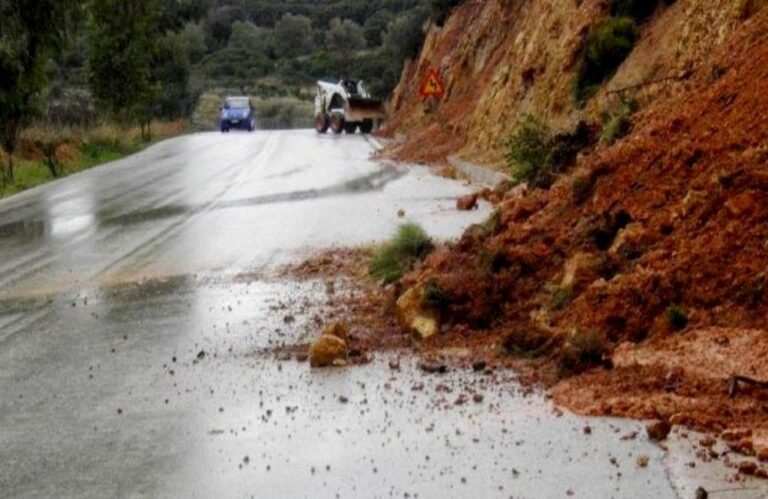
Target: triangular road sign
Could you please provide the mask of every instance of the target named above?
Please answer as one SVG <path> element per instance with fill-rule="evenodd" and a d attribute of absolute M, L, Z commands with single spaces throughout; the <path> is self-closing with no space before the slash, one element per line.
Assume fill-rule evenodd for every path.
<path fill-rule="evenodd" d="M 420 95 L 424 98 L 432 97 L 443 98 L 446 92 L 444 85 L 443 85 L 437 72 L 434 68 L 430 68 L 430 69 L 420 88 Z"/>

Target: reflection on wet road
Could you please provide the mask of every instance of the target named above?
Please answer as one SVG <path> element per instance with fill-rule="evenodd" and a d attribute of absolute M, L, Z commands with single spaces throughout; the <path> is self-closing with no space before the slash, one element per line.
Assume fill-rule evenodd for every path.
<path fill-rule="evenodd" d="M 429 174 L 426 170 L 371 162 L 372 144 L 361 137 L 318 137 L 308 131 L 225 135 L 199 134 L 164 142 L 130 158 L 53 183 L 0 202 L 0 495 L 14 497 L 135 497 L 565 497 L 670 497 L 693 490 L 657 448 L 641 440 L 624 442 L 618 437 L 639 427 L 634 422 L 594 421 L 592 437 L 583 436 L 584 420 L 568 416 L 558 417 L 540 396 L 522 397 L 511 378 L 499 383 L 471 373 L 454 373 L 442 378 L 423 378 L 405 358 L 402 371 L 390 371 L 383 357 L 368 368 L 317 372 L 295 362 L 280 362 L 260 351 L 301 340 L 314 331 L 307 317 L 288 328 L 276 311 L 285 305 L 322 296 L 324 282 L 294 283 L 269 278 L 271 270 L 318 248 L 382 241 L 403 221 L 396 214 L 401 209 L 437 238 L 453 238 L 488 214 L 488 207 L 469 213 L 455 212 L 455 198 L 470 188 Z M 482 402 L 454 405 L 460 393 L 483 395 Z M 641 453 L 650 457 L 648 469 L 636 470 L 634 462 Z M 264 279 L 244 284 L 236 275 L 264 275 Z"/>

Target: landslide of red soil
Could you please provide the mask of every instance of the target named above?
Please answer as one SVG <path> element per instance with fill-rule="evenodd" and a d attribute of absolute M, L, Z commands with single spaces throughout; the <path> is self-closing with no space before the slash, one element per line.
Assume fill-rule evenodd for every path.
<path fill-rule="evenodd" d="M 768 378 L 765 355 L 768 350 L 768 54 L 768 11 L 764 10 L 749 21 L 706 62 L 696 67 L 677 94 L 656 100 L 634 118 L 634 133 L 610 148 L 601 148 L 582 160 L 574 173 L 559 180 L 549 191 L 535 190 L 509 197 L 500 204 L 497 218 L 483 229 L 473 226 L 453 248 L 432 255 L 421 270 L 405 278 L 405 286 L 433 281 L 447 297 L 441 312 L 447 333 L 433 342 L 435 349 L 451 345 L 499 348 L 504 343 L 560 359 L 563 345 L 575 345 L 574 335 L 589 333 L 614 359 L 601 366 L 555 386 L 555 399 L 578 412 L 638 417 L 669 417 L 696 427 L 714 429 L 742 424 L 768 429 L 768 396 L 756 387 L 743 390 L 733 400 L 727 397 L 725 378 L 734 373 Z M 675 331 L 664 314 L 673 303 L 685 308 L 690 321 L 683 331 Z"/>
<path fill-rule="evenodd" d="M 442 27 L 430 26 L 420 57 L 406 65 L 390 106 L 390 117 L 381 133 L 397 138 L 386 154 L 410 161 L 440 162 L 452 154 L 490 165 L 503 166 L 504 142 L 524 114 L 531 113 L 543 119 L 559 130 L 571 129 L 579 120 L 599 121 L 602 112 L 615 98 L 608 91 L 638 85 L 636 98 L 642 102 L 652 102 L 661 97 L 678 93 L 686 85 L 678 79 L 708 57 L 714 48 L 742 27 L 743 21 L 765 4 L 764 0 L 684 0 L 661 3 L 656 13 L 639 26 L 640 38 L 634 50 L 617 72 L 585 109 L 575 108 L 572 97 L 572 84 L 590 28 L 608 14 L 608 0 L 563 1 L 543 0 L 464 0 Z M 440 102 L 423 103 L 418 90 L 430 68 L 437 69 L 448 92 Z M 664 80 L 658 84 L 646 84 L 657 80 Z"/>

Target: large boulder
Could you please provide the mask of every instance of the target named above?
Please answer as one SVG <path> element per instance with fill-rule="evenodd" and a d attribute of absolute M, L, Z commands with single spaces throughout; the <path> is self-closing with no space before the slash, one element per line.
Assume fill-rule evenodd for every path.
<path fill-rule="evenodd" d="M 334 323 L 326 328 L 318 339 L 311 344 L 309 350 L 309 359 L 312 367 L 326 367 L 343 364 L 346 360 L 348 353 L 348 328 L 343 323 Z"/>
<path fill-rule="evenodd" d="M 398 299 L 396 304 L 398 319 L 403 330 L 408 334 L 412 334 L 421 339 L 427 339 L 439 333 L 440 326 L 437 314 L 424 306 L 424 289 L 420 284 L 409 289 Z"/>

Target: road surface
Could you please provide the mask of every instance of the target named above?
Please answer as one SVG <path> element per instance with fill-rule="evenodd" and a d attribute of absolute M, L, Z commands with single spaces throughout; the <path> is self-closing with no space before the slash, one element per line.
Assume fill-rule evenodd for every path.
<path fill-rule="evenodd" d="M 319 137 L 308 131 L 243 134 L 195 134 L 160 143 L 139 154 L 0 201 L 0 495 L 10 497 L 482 497 L 689 497 L 698 484 L 719 485 L 725 471 L 689 467 L 685 440 L 670 443 L 680 450 L 667 455 L 641 437 L 624 441 L 619 437 L 642 429 L 638 422 L 589 420 L 558 414 L 541 395 L 522 396 L 510 372 L 502 385 L 459 371 L 437 379 L 414 372 L 412 359 L 404 358 L 401 372 L 390 371 L 385 356 L 364 367 L 320 372 L 258 352 L 265 347 L 299 339 L 301 327 L 286 327 L 276 309 L 322 292 L 322 283 L 295 283 L 269 277 L 283 264 L 298 260 L 320 248 L 383 241 L 400 225 L 399 208 L 438 239 L 456 238 L 466 226 L 487 217 L 488 207 L 467 214 L 454 211 L 455 198 L 471 188 L 433 175 L 423 168 L 378 163 L 370 159 L 377 143 L 362 137 Z M 483 394 L 484 402 L 453 406 L 455 394 L 468 390 Z M 649 456 L 648 468 L 636 467 L 637 456 Z"/>

